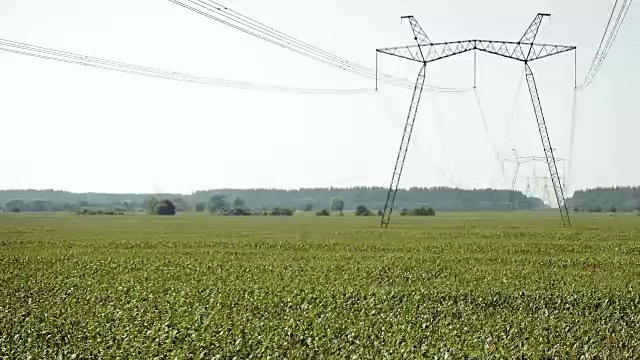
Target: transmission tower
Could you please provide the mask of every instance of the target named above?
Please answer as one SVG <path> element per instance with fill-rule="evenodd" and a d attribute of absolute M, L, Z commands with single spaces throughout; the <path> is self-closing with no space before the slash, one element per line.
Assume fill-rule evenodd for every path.
<path fill-rule="evenodd" d="M 403 16 L 402 19 L 408 19 L 413 32 L 416 45 L 377 49 L 376 56 L 381 53 L 416 62 L 421 65 L 416 82 L 391 181 L 383 214 L 381 220 L 381 227 L 385 228 L 389 225 L 415 121 L 426 76 L 426 68 L 427 64 L 474 50 L 474 55 L 479 51 L 519 61 L 524 63 L 526 78 L 535 114 L 548 168 L 553 184 L 563 226 L 570 226 L 570 220 L 553 150 L 544 117 L 538 90 L 533 73 L 529 65 L 532 61 L 575 50 L 575 46 L 548 44 L 539 44 L 534 42 L 537 36 L 542 20 L 551 15 L 539 13 L 532 22 L 518 42 L 489 40 L 467 40 L 435 43 L 431 41 L 416 19 L 412 16 Z M 474 57 L 474 84 L 476 66 Z"/>
<path fill-rule="evenodd" d="M 516 186 L 520 170 L 521 165 L 530 163 L 534 163 L 534 178 L 539 179 L 543 178 L 536 176 L 535 171 L 535 164 L 540 162 L 546 164 L 546 158 L 537 156 L 527 156 L 523 157 L 519 155 L 516 149 L 512 149 L 515 157 L 510 159 L 506 159 L 503 161 L 515 164 L 515 169 L 511 185 L 511 190 L 510 201 L 513 208 L 515 211 L 515 202 L 514 198 L 516 189 Z M 555 159 L 556 164 L 557 163 L 561 162 L 565 163 L 565 159 L 557 157 Z M 531 191 L 530 190 L 530 184 L 527 184 L 527 192 Z M 550 180 L 550 178 L 546 176 L 545 180 Z M 564 177 L 559 176 L 560 180 Z M 549 198 L 548 204 L 551 203 Z"/>

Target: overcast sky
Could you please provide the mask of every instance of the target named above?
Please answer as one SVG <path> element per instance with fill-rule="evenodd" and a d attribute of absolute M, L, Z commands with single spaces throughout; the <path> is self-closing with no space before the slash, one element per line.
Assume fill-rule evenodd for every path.
<path fill-rule="evenodd" d="M 138 192 L 177 192 L 226 187 L 243 188 L 264 187 L 287 188 L 330 186 L 388 186 L 412 92 L 382 84 L 378 92 L 344 95 L 290 95 L 175 82 L 57 63 L 0 52 L 0 125 L 4 148 L 0 155 L 0 188 L 51 188 L 75 191 Z M 374 82 L 308 59 L 242 33 L 165 0 L 0 0 L 0 38 L 152 67 L 244 81 L 317 88 L 374 88 Z M 396 1 L 334 0 L 219 0 L 228 7 L 321 48 L 367 66 L 375 66 L 375 48 L 413 44 L 409 23 L 400 24 L 400 16 L 414 14 L 434 42 L 472 38 L 518 41 L 537 12 L 552 12 L 552 18 L 543 23 L 536 42 L 578 45 L 578 79 L 584 78 L 604 29 L 614 0 L 515 1 L 511 0 L 400 0 Z M 523 83 L 516 100 L 523 73 L 522 64 L 486 54 L 478 54 L 478 92 L 490 132 L 485 131 L 473 92 L 456 95 L 425 92 L 401 186 L 509 187 L 514 168 L 495 159 L 494 148 L 504 157 L 511 157 L 513 147 L 523 156 L 543 154 L 528 91 Z M 640 184 L 640 168 L 637 164 L 640 111 L 638 106 L 640 10 L 634 3 L 601 72 L 591 86 L 579 95 L 574 159 L 569 181 L 570 190 L 599 186 Z M 574 54 L 565 54 L 533 63 L 553 145 L 559 157 L 568 157 L 574 74 Z M 473 82 L 473 55 L 467 54 L 429 66 L 427 83 L 449 87 L 470 87 Z M 419 65 L 391 57 L 380 57 L 380 70 L 397 76 L 415 78 Z M 534 176 L 545 177 L 545 164 L 521 167 L 519 189 L 535 185 Z"/>

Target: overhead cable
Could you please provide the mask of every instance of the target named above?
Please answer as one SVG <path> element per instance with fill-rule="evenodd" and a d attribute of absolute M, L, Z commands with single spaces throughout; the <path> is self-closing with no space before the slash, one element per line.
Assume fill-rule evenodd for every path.
<path fill-rule="evenodd" d="M 574 89 L 573 97 L 572 114 L 570 130 L 569 154 L 568 159 L 567 172 L 565 175 L 565 188 L 567 193 L 571 192 L 570 191 L 569 187 L 570 181 L 569 182 L 573 169 L 573 158 L 574 154 L 575 132 L 576 121 L 578 101 L 577 93 L 577 89 Z"/>
<path fill-rule="evenodd" d="M 98 58 L 52 49 L 36 46 L 4 39 L 0 39 L 0 51 L 43 59 L 119 72 L 156 78 L 200 84 L 235 88 L 239 89 L 304 94 L 345 94 L 368 93 L 373 92 L 373 89 L 337 89 L 307 88 L 239 81 L 226 79 L 195 75 L 137 65 Z"/>
<path fill-rule="evenodd" d="M 485 114 L 484 109 L 481 103 L 479 95 L 476 88 L 474 90 L 474 94 L 476 102 L 483 125 L 485 132 L 485 134 L 490 144 L 494 156 L 496 160 L 500 160 L 500 150 L 496 146 L 492 139 L 489 129 L 488 123 Z"/>
<path fill-rule="evenodd" d="M 586 89 L 591 84 L 601 68 L 613 44 L 631 6 L 633 0 L 623 0 L 619 10 L 618 7 L 619 0 L 616 0 L 613 7 L 602 38 L 592 61 L 591 65 L 583 82 L 579 87 L 580 90 Z M 612 20 L 615 14 L 615 20 L 612 26 Z"/>
<path fill-rule="evenodd" d="M 449 180 L 455 183 L 455 179 L 435 161 L 436 159 L 428 154 L 430 153 L 423 149 L 419 142 L 414 141 L 412 144 L 424 158 L 426 160 L 431 162 L 437 172 L 444 178 L 449 177 Z M 378 104 L 381 104 L 388 116 L 382 116 L 394 127 L 399 126 L 403 126 L 404 124 L 400 122 L 395 123 L 390 119 L 396 119 L 398 118 L 393 112 L 390 105 L 390 99 L 385 97 L 383 92 L 378 92 Z M 401 130 L 401 127 L 397 128 Z M 455 186 L 458 186 L 457 182 Z"/>
<path fill-rule="evenodd" d="M 216 21 L 237 30 L 290 51 L 322 63 L 356 75 L 370 79 L 376 79 L 376 70 L 366 67 L 355 62 L 350 61 L 286 34 L 247 16 L 241 14 L 228 8 L 221 4 L 211 0 L 169 0 L 175 4 Z M 395 86 L 413 90 L 414 85 L 413 81 L 378 73 L 379 81 Z M 471 89 L 459 89 L 426 85 L 429 91 L 436 92 L 458 93 L 471 91 Z"/>
<path fill-rule="evenodd" d="M 524 75 L 525 69 L 523 68 L 513 102 L 511 116 L 507 122 L 507 126 L 506 133 L 504 139 L 504 143 L 503 147 L 507 145 L 510 139 L 512 132 L 513 125 L 515 121 L 518 103 L 523 85 L 525 77 Z"/>
<path fill-rule="evenodd" d="M 249 25 L 254 29 L 258 28 L 265 33 L 272 35 L 277 38 L 285 41 L 291 44 L 295 44 L 311 52 L 337 61 L 348 66 L 351 66 L 360 70 L 366 73 L 373 73 L 373 70 L 365 67 L 359 64 L 337 56 L 315 46 L 288 35 L 261 22 L 244 15 L 226 7 L 224 5 L 211 0 L 205 0 L 209 3 L 215 5 L 214 8 L 218 11 L 230 15 L 232 19 L 240 20 L 240 22 Z M 386 74 L 379 74 L 379 76 L 390 78 L 392 77 Z M 413 88 L 413 83 L 408 82 Z"/>
<path fill-rule="evenodd" d="M 565 185 L 567 189 L 570 183 L 569 178 L 573 170 L 573 152 L 574 147 L 578 97 L 577 90 L 584 90 L 588 88 L 594 80 L 602 66 L 622 26 L 633 1 L 629 0 L 622 0 L 621 8 L 618 8 L 619 0 L 616 0 L 612 9 L 599 45 L 584 80 L 581 85 L 575 87 L 573 97 L 572 116 L 570 130 L 570 134 L 568 168 L 568 174 L 566 174 Z M 612 21 L 615 15 L 615 20 L 612 27 Z"/>

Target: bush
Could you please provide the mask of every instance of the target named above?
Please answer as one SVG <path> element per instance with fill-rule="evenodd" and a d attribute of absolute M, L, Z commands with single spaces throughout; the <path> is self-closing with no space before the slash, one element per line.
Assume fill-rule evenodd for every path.
<path fill-rule="evenodd" d="M 211 214 L 213 214 L 217 213 L 221 211 L 224 211 L 229 208 L 229 204 L 226 199 L 225 195 L 218 194 L 211 196 L 208 207 Z"/>
<path fill-rule="evenodd" d="M 317 212 L 316 211 L 316 216 L 330 216 L 330 213 L 325 209 L 322 210 Z"/>
<path fill-rule="evenodd" d="M 175 204 L 170 200 L 166 200 L 166 199 L 162 201 L 161 201 L 157 211 L 157 214 L 163 216 L 172 216 L 176 214 L 176 209 Z"/>
<path fill-rule="evenodd" d="M 206 203 L 204 202 L 197 202 L 195 205 L 195 211 L 198 212 L 204 212 L 204 211 L 206 207 Z"/>
<path fill-rule="evenodd" d="M 412 210 L 411 213 L 411 215 L 416 216 L 435 216 L 435 211 L 433 208 L 429 207 L 430 208 L 421 207 L 420 208 Z"/>
<path fill-rule="evenodd" d="M 407 215 L 416 216 L 435 216 L 436 214 L 435 210 L 431 207 L 427 208 L 423 207 L 419 207 L 421 208 L 414 209 L 410 211 L 409 210 L 405 208 L 400 211 L 400 215 L 403 216 L 409 216 Z"/>
<path fill-rule="evenodd" d="M 231 216 L 248 216 L 253 215 L 251 211 L 245 208 L 239 207 L 234 207 L 236 208 L 227 209 L 221 212 L 222 215 Z"/>
<path fill-rule="evenodd" d="M 81 215 L 91 216 L 102 215 L 115 216 L 124 215 L 124 212 L 120 211 L 109 210 L 107 211 L 101 209 L 95 210 L 84 208 L 77 211 L 76 214 Z"/>
<path fill-rule="evenodd" d="M 383 215 L 383 211 L 382 210 L 378 210 L 377 213 L 378 216 L 382 216 Z"/>
<path fill-rule="evenodd" d="M 275 208 L 271 210 L 270 215 L 273 216 L 293 216 L 294 211 L 292 209 L 282 208 Z"/>
<path fill-rule="evenodd" d="M 615 213 L 617 212 L 617 208 L 615 206 L 611 206 L 610 211 L 611 213 Z"/>
<path fill-rule="evenodd" d="M 11 212 L 16 213 L 20 213 L 21 211 L 22 210 L 18 207 L 16 206 L 12 208 L 11 211 Z"/>
<path fill-rule="evenodd" d="M 411 215 L 416 216 L 426 216 L 427 212 L 427 209 L 423 207 L 419 208 L 418 208 L 411 211 Z"/>
<path fill-rule="evenodd" d="M 359 205 L 356 210 L 355 215 L 358 216 L 370 216 L 371 214 L 369 210 L 363 205 Z"/>

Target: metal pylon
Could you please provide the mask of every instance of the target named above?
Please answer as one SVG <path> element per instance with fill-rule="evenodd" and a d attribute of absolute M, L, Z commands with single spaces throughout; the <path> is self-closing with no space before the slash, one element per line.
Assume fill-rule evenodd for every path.
<path fill-rule="evenodd" d="M 415 85 L 412 98 L 399 149 L 395 165 L 389 190 L 388 192 L 384 210 L 381 220 L 381 227 L 387 227 L 390 221 L 391 216 L 401 177 L 412 133 L 424 86 L 426 75 L 426 64 L 423 64 L 419 72 Z"/>
<path fill-rule="evenodd" d="M 392 178 L 381 222 L 381 227 L 387 227 L 390 220 L 409 144 L 422 89 L 426 64 L 468 52 L 482 52 L 524 62 L 526 69 L 526 77 L 535 112 L 549 170 L 560 209 L 562 224 L 570 227 L 570 220 L 565 199 L 548 133 L 543 115 L 538 92 L 532 72 L 529 66 L 530 62 L 576 50 L 576 46 L 564 45 L 535 43 L 543 19 L 551 15 L 540 13 L 535 18 L 518 42 L 497 40 L 482 40 L 476 39 L 442 42 L 432 42 L 425 32 L 413 16 L 404 16 L 403 19 L 408 19 L 413 31 L 416 45 L 405 46 L 377 49 L 376 52 L 420 63 L 422 67 L 414 92 L 409 113 Z"/>
<path fill-rule="evenodd" d="M 570 226 L 571 224 L 562 185 L 557 168 L 555 156 L 550 140 L 536 84 L 534 75 L 528 63 L 525 63 L 525 74 L 532 102 L 542 143 L 551 179 L 560 213 L 561 219 L 563 226 Z"/>

